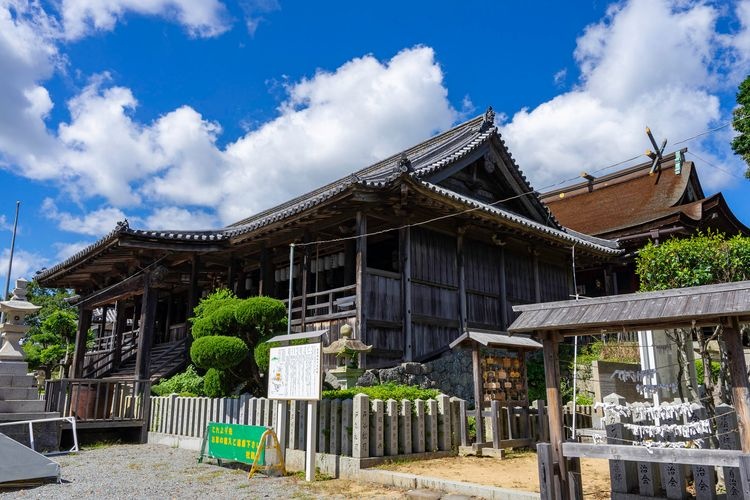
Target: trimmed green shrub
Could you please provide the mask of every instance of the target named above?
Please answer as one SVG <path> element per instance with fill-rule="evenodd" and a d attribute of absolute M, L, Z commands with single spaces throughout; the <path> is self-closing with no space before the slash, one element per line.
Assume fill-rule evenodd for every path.
<path fill-rule="evenodd" d="M 170 378 L 160 380 L 160 382 L 152 387 L 152 393 L 158 396 L 164 396 L 170 394 L 177 393 L 181 395 L 185 394 L 193 396 L 200 396 L 204 395 L 204 378 L 197 373 L 193 365 L 189 365 L 184 372 L 175 375 Z"/>
<path fill-rule="evenodd" d="M 248 334 L 256 339 L 267 337 L 285 327 L 287 322 L 287 310 L 283 303 L 279 300 L 263 296 L 259 296 L 243 300 L 238 303 L 235 311 L 235 317 L 238 324 L 247 326 L 249 330 Z"/>
<path fill-rule="evenodd" d="M 202 368 L 208 369 L 213 368 L 223 370 L 234 367 L 243 361 L 249 355 L 249 350 L 244 341 L 236 337 L 231 337 L 219 335 L 212 335 L 210 336 L 200 337 L 193 342 L 190 351 L 191 358 L 196 365 Z"/>
<path fill-rule="evenodd" d="M 207 371 L 204 377 L 204 392 L 206 396 L 215 398 L 226 396 L 231 390 L 231 379 L 229 374 L 225 371 L 212 368 Z"/>
<path fill-rule="evenodd" d="M 367 387 L 363 387 L 357 386 L 352 388 L 335 390 L 323 391 L 323 398 L 328 399 L 351 399 L 357 394 L 365 394 L 372 399 L 378 399 L 383 400 L 392 399 L 399 401 L 404 399 L 412 401 L 419 399 L 425 400 L 437 397 L 441 392 L 436 389 L 424 389 L 419 387 L 392 383 L 387 383 L 379 385 Z"/>

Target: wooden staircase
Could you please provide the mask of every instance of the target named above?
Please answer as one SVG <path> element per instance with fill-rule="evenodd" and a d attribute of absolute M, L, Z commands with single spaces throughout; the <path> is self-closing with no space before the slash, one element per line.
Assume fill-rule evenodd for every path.
<path fill-rule="evenodd" d="M 168 377 L 176 373 L 186 365 L 187 359 L 185 348 L 185 338 L 177 341 L 167 343 L 157 344 L 151 348 L 150 371 L 150 379 L 152 383 L 157 383 L 160 379 Z M 131 356 L 116 369 L 109 372 L 104 378 L 112 378 L 122 380 L 131 380 L 135 378 L 136 362 L 136 356 Z"/>

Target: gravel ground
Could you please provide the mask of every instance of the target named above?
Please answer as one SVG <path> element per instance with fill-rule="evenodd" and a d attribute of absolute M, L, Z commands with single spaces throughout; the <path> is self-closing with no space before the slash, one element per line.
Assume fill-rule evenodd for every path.
<path fill-rule="evenodd" d="M 0 490 L 0 498 L 79 499 L 161 499 L 210 498 L 214 499 L 237 498 L 313 498 L 327 495 L 312 491 L 292 477 L 271 478 L 259 473 L 248 480 L 246 470 L 217 466 L 215 461 L 208 459 L 201 464 L 196 463 L 197 452 L 165 446 L 144 444 L 140 445 L 114 445 L 81 451 L 81 453 L 53 458 L 61 464 L 62 484 L 51 483 L 36 487 L 9 491 Z"/>

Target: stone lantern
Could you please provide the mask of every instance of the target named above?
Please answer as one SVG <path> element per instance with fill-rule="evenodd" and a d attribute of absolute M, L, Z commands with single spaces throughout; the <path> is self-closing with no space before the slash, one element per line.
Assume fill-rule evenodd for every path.
<path fill-rule="evenodd" d="M 355 386 L 357 380 L 365 371 L 359 368 L 357 360 L 359 354 L 369 352 L 373 346 L 368 346 L 359 340 L 351 338 L 352 328 L 349 324 L 344 324 L 340 330 L 340 338 L 332 343 L 328 346 L 323 348 L 323 352 L 327 354 L 335 354 L 337 358 L 337 367 L 329 371 L 339 382 L 341 388 L 349 388 Z"/>
<path fill-rule="evenodd" d="M 26 289 L 28 282 L 23 278 L 16 280 L 16 284 L 11 300 L 0 302 L 0 310 L 5 316 L 5 322 L 0 325 L 0 331 L 3 341 L 2 347 L 0 349 L 0 363 L 5 362 L 24 362 L 24 353 L 20 345 L 20 341 L 30 328 L 24 323 L 27 316 L 40 310 L 41 306 L 36 306 L 26 300 Z"/>

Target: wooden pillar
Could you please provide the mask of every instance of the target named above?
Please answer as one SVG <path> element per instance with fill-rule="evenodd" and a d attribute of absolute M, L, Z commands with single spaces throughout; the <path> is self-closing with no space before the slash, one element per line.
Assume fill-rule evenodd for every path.
<path fill-rule="evenodd" d="M 356 270 L 356 242 L 352 240 L 348 240 L 344 242 L 345 259 L 344 274 L 344 286 L 348 285 L 355 284 L 357 279 Z M 328 288 L 330 288 L 330 284 L 328 284 Z"/>
<path fill-rule="evenodd" d="M 152 287 L 150 274 L 146 274 L 144 282 L 144 292 L 142 296 L 142 301 L 140 323 L 140 329 L 138 341 L 138 347 L 136 359 L 136 379 L 148 379 L 150 376 L 150 362 L 155 322 L 155 317 L 158 291 Z"/>
<path fill-rule="evenodd" d="M 274 289 L 274 276 L 271 259 L 270 251 L 266 248 L 261 248 L 260 265 L 259 295 L 266 296 L 272 296 Z"/>
<path fill-rule="evenodd" d="M 70 371 L 70 376 L 73 378 L 78 378 L 82 377 L 84 362 L 86 351 L 86 345 L 88 333 L 91 326 L 92 316 L 93 311 L 91 309 L 79 308 L 79 314 L 78 327 L 76 335 L 74 356 Z"/>
<path fill-rule="evenodd" d="M 170 333 L 170 327 L 172 322 L 173 310 L 173 295 L 170 290 L 167 297 L 167 308 L 165 316 L 164 341 L 169 342 L 176 340 L 171 338 Z"/>
<path fill-rule="evenodd" d="M 102 306 L 102 311 L 98 337 L 103 339 L 106 335 L 106 325 L 107 321 L 106 320 L 108 312 L 109 306 L 107 305 Z"/>
<path fill-rule="evenodd" d="M 300 331 L 305 332 L 306 325 L 305 327 L 307 308 L 307 293 L 310 274 L 311 247 L 307 244 L 303 249 L 300 269 L 301 299 L 301 313 L 300 311 L 301 324 Z M 309 242 L 310 240 L 309 234 L 306 232 L 303 238 L 303 242 Z"/>
<path fill-rule="evenodd" d="M 414 357 L 414 353 L 412 323 L 412 297 L 411 274 L 411 227 L 400 228 L 399 238 L 400 242 L 399 249 L 400 253 L 403 312 L 404 356 L 406 361 L 413 361 Z"/>
<path fill-rule="evenodd" d="M 113 367 L 118 368 L 121 362 L 123 333 L 126 325 L 125 304 L 125 300 L 120 300 L 116 302 L 115 308 L 116 310 L 116 315 L 113 334 Z"/>
<path fill-rule="evenodd" d="M 564 438 L 562 407 L 560 388 L 559 354 L 558 350 L 561 337 L 558 332 L 550 332 L 545 334 L 542 341 L 543 349 L 547 402 L 549 436 L 552 449 L 553 460 L 559 469 L 559 475 L 560 493 L 556 498 L 565 498 L 567 494 L 567 470 L 562 452 L 562 445 Z"/>
<path fill-rule="evenodd" d="M 230 256 L 230 261 L 227 270 L 227 288 L 234 293 L 237 291 L 234 285 L 236 279 L 237 271 L 237 267 L 238 263 L 234 258 Z"/>
<path fill-rule="evenodd" d="M 365 301 L 366 293 L 366 287 L 367 247 L 367 217 L 362 211 L 358 211 L 356 215 L 356 232 L 357 236 L 356 243 L 356 303 L 357 307 L 356 320 L 356 335 L 362 342 L 367 343 L 366 326 L 367 314 Z M 361 367 L 364 367 L 365 355 L 361 355 Z"/>
<path fill-rule="evenodd" d="M 189 288 L 187 299 L 185 347 L 185 354 L 188 360 L 192 340 L 192 323 L 188 320 L 194 316 L 194 310 L 198 303 L 199 297 L 198 282 L 200 259 L 197 254 L 193 254 L 191 261 L 191 268 Z"/>
<path fill-rule="evenodd" d="M 733 403 L 737 416 L 741 448 L 744 453 L 750 453 L 750 392 L 748 386 L 747 370 L 742 343 L 740 326 L 736 317 L 731 317 L 729 326 L 725 325 L 722 334 L 729 357 L 729 361 L 732 380 L 732 395 Z"/>
<path fill-rule="evenodd" d="M 475 341 L 472 348 L 472 362 L 474 386 L 474 392 L 476 419 L 476 444 L 479 449 L 484 442 L 484 424 L 482 414 L 482 409 L 483 401 L 482 396 L 483 380 L 481 374 L 479 346 Z"/>
<path fill-rule="evenodd" d="M 501 324 L 502 330 L 506 330 L 509 325 L 508 317 L 507 298 L 507 288 L 506 267 L 505 248 L 501 246 L 499 254 L 499 283 Z"/>
<path fill-rule="evenodd" d="M 535 302 L 537 303 L 541 302 L 541 285 L 539 267 L 539 253 L 537 249 L 532 249 L 533 261 L 533 274 L 534 284 Z"/>
<path fill-rule="evenodd" d="M 464 235 L 466 230 L 465 227 L 459 227 L 457 235 L 457 262 L 459 289 L 459 326 L 460 332 L 468 331 L 467 304 L 467 297 L 465 273 L 464 258 Z"/>

